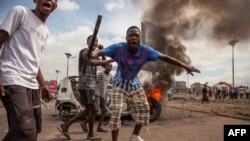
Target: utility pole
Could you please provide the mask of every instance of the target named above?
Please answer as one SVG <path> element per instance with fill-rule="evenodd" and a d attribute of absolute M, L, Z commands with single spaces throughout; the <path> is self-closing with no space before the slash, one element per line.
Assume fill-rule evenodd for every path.
<path fill-rule="evenodd" d="M 68 77 L 69 64 L 69 59 L 72 55 L 69 53 L 65 53 L 65 54 L 67 58 L 67 71 L 66 76 Z"/>
<path fill-rule="evenodd" d="M 55 70 L 57 74 L 56 81 L 57 79 L 57 84 L 58 82 L 58 74 L 60 71 L 59 70 Z"/>
<path fill-rule="evenodd" d="M 233 88 L 235 86 L 234 83 L 234 47 L 238 41 L 239 40 L 231 40 L 228 44 L 232 46 L 232 82 Z"/>

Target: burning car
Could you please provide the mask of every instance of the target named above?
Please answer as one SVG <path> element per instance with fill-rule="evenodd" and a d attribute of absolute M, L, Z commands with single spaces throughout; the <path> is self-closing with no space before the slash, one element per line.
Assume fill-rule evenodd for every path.
<path fill-rule="evenodd" d="M 79 99 L 80 95 L 79 92 L 77 88 L 78 80 L 78 76 L 72 76 L 68 77 L 65 77 L 60 83 L 60 89 L 59 89 L 55 105 L 55 108 L 58 112 L 58 117 L 60 117 L 62 121 L 66 121 L 78 112 L 84 110 L 84 107 L 80 104 Z M 160 116 L 161 112 L 161 105 L 158 100 L 159 99 L 156 99 L 152 92 L 151 93 L 147 93 L 147 97 L 149 102 L 150 110 L 150 121 L 154 121 Z M 110 85 L 106 94 L 107 112 L 106 116 L 110 116 L 112 113 L 112 104 L 111 100 L 112 96 L 112 86 Z M 122 113 L 122 117 L 126 116 L 126 117 L 130 116 L 130 113 L 128 108 L 126 104 L 124 104 Z M 98 116 L 101 113 L 97 113 Z"/>

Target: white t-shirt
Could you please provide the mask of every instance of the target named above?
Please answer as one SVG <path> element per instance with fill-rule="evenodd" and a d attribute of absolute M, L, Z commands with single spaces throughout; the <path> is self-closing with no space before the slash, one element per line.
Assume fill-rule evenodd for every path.
<path fill-rule="evenodd" d="M 44 49 L 47 41 L 49 32 L 47 27 L 44 22 L 39 19 L 31 10 L 22 6 L 17 6 L 10 10 L 0 26 L 0 29 L 8 32 L 10 38 L 4 44 L 1 50 L 0 55 L 0 79 L 4 86 L 9 85 L 20 85 L 29 88 L 34 89 L 38 89 L 38 83 L 36 78 L 40 64 L 40 58 L 42 50 Z"/>
<path fill-rule="evenodd" d="M 250 88 L 248 86 L 246 89 L 246 93 L 250 93 Z"/>

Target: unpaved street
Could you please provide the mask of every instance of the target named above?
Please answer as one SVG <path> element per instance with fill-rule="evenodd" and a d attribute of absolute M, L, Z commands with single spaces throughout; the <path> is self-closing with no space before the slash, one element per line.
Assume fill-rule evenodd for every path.
<path fill-rule="evenodd" d="M 207 114 L 178 109 L 167 107 L 167 101 L 162 101 L 162 112 L 160 118 L 154 122 L 151 122 L 149 126 L 142 129 L 141 133 L 141 137 L 146 141 L 210 141 L 223 141 L 223 128 L 224 124 L 250 124 L 250 121 L 237 119 L 233 118 L 229 118 L 212 114 Z M 39 136 L 39 141 L 62 141 L 66 138 L 58 132 L 56 128 L 62 121 L 58 118 L 54 108 L 54 101 L 53 101 L 48 104 L 51 110 L 46 110 L 45 107 L 42 107 L 43 111 L 43 132 Z M 129 141 L 129 138 L 133 129 L 133 123 L 130 119 L 125 119 L 122 126 L 120 130 L 119 141 Z M 84 139 L 87 135 L 81 129 L 79 122 L 72 124 L 69 130 L 70 135 L 73 141 L 80 141 Z M 7 127 L 6 114 L 4 108 L 0 108 L 0 138 L 1 140 L 7 131 Z M 102 137 L 103 141 L 111 141 L 111 133 L 110 131 L 106 133 L 96 133 Z M 105 124 L 104 128 L 108 128 Z"/>

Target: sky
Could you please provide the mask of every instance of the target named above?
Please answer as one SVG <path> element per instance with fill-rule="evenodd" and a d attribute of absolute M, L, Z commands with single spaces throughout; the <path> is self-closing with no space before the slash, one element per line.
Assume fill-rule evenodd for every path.
<path fill-rule="evenodd" d="M 234 51 L 234 80 L 235 86 L 244 85 L 250 85 L 250 44 L 249 40 L 250 34 L 248 27 L 248 20 L 250 16 L 244 6 L 250 6 L 250 0 L 242 0 L 235 3 L 231 0 L 221 0 L 226 1 L 221 8 L 220 2 L 213 1 L 210 3 L 206 1 L 189 0 L 181 1 L 161 0 L 149 1 L 146 3 L 142 0 L 58 0 L 58 7 L 48 18 L 46 22 L 50 31 L 50 35 L 46 48 L 42 54 L 41 69 L 44 76 L 45 80 L 62 79 L 67 76 L 67 58 L 65 53 L 71 53 L 73 57 L 69 59 L 68 70 L 69 76 L 78 74 L 78 56 L 81 49 L 87 47 L 86 41 L 87 37 L 93 33 L 96 19 L 98 15 L 102 15 L 102 20 L 98 34 L 99 43 L 105 46 L 115 43 L 125 41 L 126 31 L 129 26 L 134 25 L 141 27 L 141 21 L 146 20 L 163 30 L 156 32 L 149 37 L 152 41 L 164 43 L 168 40 L 168 44 L 160 44 L 154 43 L 152 44 L 158 46 L 157 50 L 162 50 L 171 43 L 173 49 L 169 48 L 167 54 L 174 57 L 176 51 L 174 46 L 181 46 L 181 55 L 177 58 L 182 60 L 185 56 L 184 62 L 190 63 L 201 71 L 201 73 L 194 73 L 194 76 L 188 75 L 184 71 L 174 74 L 175 81 L 187 81 L 188 86 L 195 82 L 206 83 L 211 86 L 221 81 L 224 81 L 232 84 L 232 51 Z M 22 5 L 34 10 L 35 6 L 32 0 L 0 0 L 0 23 L 2 22 L 9 9 L 17 5 Z M 238 40 L 233 49 L 228 43 L 234 39 Z M 55 70 L 61 71 L 57 74 Z"/>

